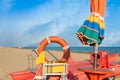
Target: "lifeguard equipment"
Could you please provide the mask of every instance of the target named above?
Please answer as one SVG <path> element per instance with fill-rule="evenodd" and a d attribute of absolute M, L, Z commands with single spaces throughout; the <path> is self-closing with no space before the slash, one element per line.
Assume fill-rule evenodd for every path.
<path fill-rule="evenodd" d="M 98 53 L 97 60 L 98 65 L 99 64 L 103 58 L 107 55 L 108 55 L 108 52 L 106 51 L 99 51 Z M 94 62 L 93 58 L 94 60 L 94 52 L 91 52 L 90 55 L 90 62 L 93 63 Z"/>
<path fill-rule="evenodd" d="M 39 45 L 37 49 L 37 52 L 38 56 L 36 60 L 36 64 L 41 64 L 37 71 L 37 72 L 34 78 L 36 80 L 42 80 L 43 78 L 46 79 L 48 75 L 49 76 L 53 76 L 49 78 L 49 80 L 53 80 L 55 78 L 57 80 L 57 77 L 59 80 L 60 76 L 62 76 L 66 79 L 63 80 L 67 80 L 67 63 L 52 63 L 48 62 L 48 61 L 45 57 L 45 55 L 44 50 L 47 45 L 51 43 L 57 43 L 61 45 L 63 49 L 64 53 L 62 57 L 59 61 L 68 61 L 68 59 L 70 55 L 70 50 L 68 45 L 66 41 L 63 39 L 57 36 L 52 36 L 48 37 L 42 40 Z M 46 64 L 45 62 L 46 60 Z"/>
<path fill-rule="evenodd" d="M 50 63 L 43 64 L 44 70 L 43 74 L 44 73 L 48 73 L 46 74 L 51 73 L 63 73 L 67 72 L 67 63 L 63 63 L 55 62 L 54 63 L 48 62 Z"/>
<path fill-rule="evenodd" d="M 36 74 L 34 78 L 34 80 L 61 80 L 59 79 L 63 80 L 67 80 L 67 75 L 68 71 L 67 70 L 68 64 L 67 63 L 63 63 L 55 62 L 53 63 L 49 62 L 47 63 L 41 64 L 39 68 L 37 70 Z M 51 77 L 48 77 L 49 76 Z"/>
<path fill-rule="evenodd" d="M 33 80 L 42 80 L 42 68 L 43 68 L 41 64 L 38 69 L 37 70 L 37 71 Z"/>
<path fill-rule="evenodd" d="M 34 77 L 35 75 L 36 74 L 31 71 L 27 70 L 22 70 L 24 71 L 20 71 L 11 73 L 10 74 L 13 80 L 32 80 Z"/>
<path fill-rule="evenodd" d="M 36 64 L 39 65 L 37 64 L 41 64 L 45 63 L 45 52 L 44 51 L 40 53 L 40 54 L 36 59 Z"/>
<path fill-rule="evenodd" d="M 50 43 L 57 43 L 61 45 L 64 51 L 63 57 L 62 57 L 60 61 L 68 61 L 68 59 L 70 55 L 70 50 L 68 45 L 66 41 L 63 39 L 57 36 L 52 36 L 48 37 L 42 40 L 39 45 L 37 49 L 37 51 L 38 55 L 42 53 L 40 52 L 43 52 L 46 46 Z M 45 60 L 47 60 L 46 57 Z"/>
<path fill-rule="evenodd" d="M 63 63 L 55 62 L 56 63 L 51 63 L 43 64 L 43 73 L 44 75 L 43 76 L 46 80 L 47 76 L 52 76 L 48 78 L 48 80 L 67 80 L 67 75 L 68 71 L 67 70 L 68 64 L 67 63 Z M 59 79 L 59 78 L 60 78 L 61 79 Z"/>
<path fill-rule="evenodd" d="M 100 51 L 99 50 L 98 55 L 97 59 L 98 57 L 97 62 L 98 64 L 101 63 L 102 59 L 106 56 L 108 57 L 107 60 L 108 58 L 108 62 L 114 62 L 117 58 L 119 55 L 119 53 L 109 54 L 108 55 L 108 51 Z M 90 62 L 93 63 L 94 53 L 95 52 L 91 52 L 90 55 Z"/>

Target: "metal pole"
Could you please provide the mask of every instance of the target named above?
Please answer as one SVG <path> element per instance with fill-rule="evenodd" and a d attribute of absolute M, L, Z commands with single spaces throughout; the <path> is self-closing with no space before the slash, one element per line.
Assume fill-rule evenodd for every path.
<path fill-rule="evenodd" d="M 96 43 L 94 49 L 95 49 L 94 52 L 94 58 L 93 69 L 96 70 L 97 66 L 97 61 L 98 49 L 98 43 Z"/>
<path fill-rule="evenodd" d="M 37 57 L 39 56 L 36 50 L 31 50 L 36 53 Z"/>
<path fill-rule="evenodd" d="M 58 61 L 60 60 L 49 51 L 47 51 L 48 53 Z"/>
<path fill-rule="evenodd" d="M 34 60 L 33 56 L 31 56 L 32 64 L 32 70 L 33 68 L 33 58 Z"/>
<path fill-rule="evenodd" d="M 30 69 L 30 60 L 29 55 L 27 55 L 28 57 L 28 65 Z"/>

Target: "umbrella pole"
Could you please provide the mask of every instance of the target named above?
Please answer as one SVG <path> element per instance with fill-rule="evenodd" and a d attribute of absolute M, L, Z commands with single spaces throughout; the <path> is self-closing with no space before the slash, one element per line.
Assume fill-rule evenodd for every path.
<path fill-rule="evenodd" d="M 93 69 L 96 70 L 97 66 L 97 61 L 98 49 L 98 43 L 96 43 L 94 47 L 95 51 L 94 49 L 95 53 L 94 51 L 94 58 Z"/>

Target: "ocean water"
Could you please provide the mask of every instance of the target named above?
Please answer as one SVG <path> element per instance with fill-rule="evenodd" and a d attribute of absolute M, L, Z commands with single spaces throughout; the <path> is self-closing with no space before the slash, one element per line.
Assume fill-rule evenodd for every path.
<path fill-rule="evenodd" d="M 93 52 L 94 51 L 94 47 L 70 47 L 70 51 L 75 52 Z M 112 54 L 117 52 L 120 53 L 120 47 L 99 47 L 99 51 L 103 50 L 107 50 L 108 52 Z M 57 50 L 62 51 L 63 50 L 62 47 L 58 46 L 60 47 L 52 47 L 48 46 L 44 49 L 47 50 Z M 36 49 L 38 47 L 24 47 L 27 48 L 32 49 Z"/>

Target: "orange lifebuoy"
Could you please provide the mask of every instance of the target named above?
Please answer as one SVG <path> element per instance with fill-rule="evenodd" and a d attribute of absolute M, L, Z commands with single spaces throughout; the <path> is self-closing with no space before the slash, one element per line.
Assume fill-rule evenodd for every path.
<path fill-rule="evenodd" d="M 61 45 L 64 51 L 64 54 L 60 61 L 68 61 L 68 59 L 70 55 L 70 50 L 68 45 L 66 41 L 63 39 L 57 36 L 52 36 L 48 37 L 42 40 L 39 45 L 37 49 L 37 54 L 39 55 L 43 50 L 44 52 L 45 47 L 50 43 L 57 43 Z M 47 60 L 47 59 L 46 58 L 46 60 Z"/>
<path fill-rule="evenodd" d="M 42 80 L 42 66 L 41 64 L 37 70 L 36 74 L 33 80 Z"/>

